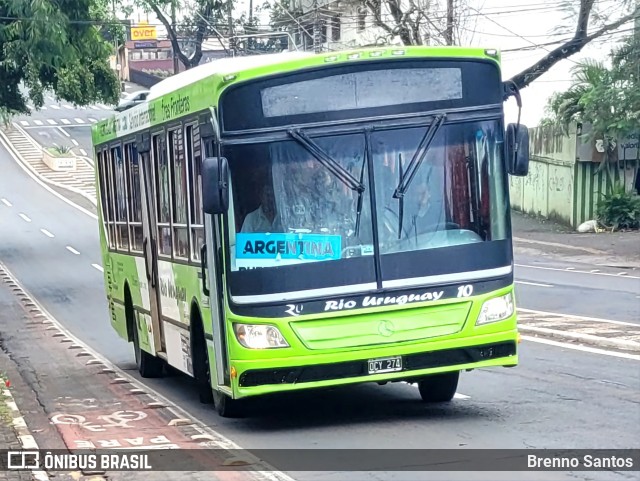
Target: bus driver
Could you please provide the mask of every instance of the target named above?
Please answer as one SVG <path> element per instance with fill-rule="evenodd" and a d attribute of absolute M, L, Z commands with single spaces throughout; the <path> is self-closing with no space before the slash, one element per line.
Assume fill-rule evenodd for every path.
<path fill-rule="evenodd" d="M 263 186 L 260 196 L 260 204 L 258 208 L 246 215 L 242 225 L 241 232 L 246 233 L 263 233 L 282 232 L 281 223 L 276 211 L 275 198 L 272 183 L 266 182 Z"/>

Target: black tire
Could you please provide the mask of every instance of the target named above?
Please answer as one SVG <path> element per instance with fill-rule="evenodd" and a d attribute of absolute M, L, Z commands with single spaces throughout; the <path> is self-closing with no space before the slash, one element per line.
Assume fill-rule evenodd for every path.
<path fill-rule="evenodd" d="M 228 418 L 236 418 L 241 417 L 245 414 L 244 403 L 240 400 L 235 400 L 223 393 L 216 391 L 214 394 L 214 403 L 216 411 L 221 417 Z"/>
<path fill-rule="evenodd" d="M 199 399 L 202 404 L 210 404 L 214 402 L 213 393 L 210 382 L 210 371 L 209 362 L 205 338 L 199 314 L 195 314 L 197 317 L 192 317 L 192 325 L 194 329 L 192 333 L 193 339 L 192 343 L 193 369 L 194 377 L 197 387 Z"/>
<path fill-rule="evenodd" d="M 140 374 L 143 378 L 155 378 L 162 377 L 163 373 L 164 364 L 163 360 L 148 353 L 140 348 L 138 329 L 134 318 L 132 318 L 129 324 L 133 332 L 134 353 L 137 367 Z M 133 316 L 133 307 L 127 307 L 127 316 Z"/>
<path fill-rule="evenodd" d="M 430 403 L 448 402 L 452 400 L 456 392 L 458 384 L 460 371 L 457 371 L 432 375 L 421 379 L 418 383 L 419 391 L 423 401 Z"/>

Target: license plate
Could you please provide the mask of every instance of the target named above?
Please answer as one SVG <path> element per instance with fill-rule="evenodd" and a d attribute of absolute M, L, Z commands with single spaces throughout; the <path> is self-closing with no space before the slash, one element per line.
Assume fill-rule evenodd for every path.
<path fill-rule="evenodd" d="M 402 357 L 398 356 L 395 357 L 372 359 L 368 361 L 368 370 L 369 374 L 373 374 L 393 372 L 400 371 L 402 370 Z"/>

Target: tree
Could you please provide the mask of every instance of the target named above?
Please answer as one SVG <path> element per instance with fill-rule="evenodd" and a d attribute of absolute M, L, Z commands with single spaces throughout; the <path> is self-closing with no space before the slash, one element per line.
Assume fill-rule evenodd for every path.
<path fill-rule="evenodd" d="M 630 35 L 621 47 L 611 52 L 611 66 L 609 67 L 602 62 L 587 60 L 580 63 L 572 69 L 572 84 L 568 91 L 557 93 L 549 100 L 548 105 L 551 121 L 566 128 L 571 122 L 587 123 L 591 124 L 591 130 L 587 136 L 592 140 L 600 141 L 605 155 L 605 162 L 599 167 L 607 171 L 607 179 L 612 183 L 611 162 L 617 160 L 616 142 L 627 135 L 638 132 L 640 124 L 640 83 L 639 79 L 640 69 L 640 54 L 638 50 L 638 39 Z"/>
<path fill-rule="evenodd" d="M 634 0 L 619 0 L 619 6 L 606 12 L 604 5 L 600 5 L 598 0 L 566 0 L 564 4 L 567 11 L 567 20 L 575 18 L 575 29 L 572 37 L 549 52 L 540 60 L 510 79 L 521 89 L 525 87 L 538 78 L 560 61 L 580 52 L 588 43 L 612 31 L 633 20 L 640 15 L 640 5 Z M 595 30 L 591 31 L 592 26 Z"/>
<path fill-rule="evenodd" d="M 51 0 L 25 1 L 9 0 L 0 0 L 0 46 L 0 110 L 6 114 L 27 113 L 27 99 L 38 109 L 44 102 L 44 92 L 50 88 L 58 97 L 76 105 L 85 105 L 98 101 L 114 105 L 119 97 L 119 83 L 108 62 L 109 56 L 112 52 L 111 46 L 102 38 L 96 25 L 102 20 L 94 9 L 95 0 L 76 0 L 72 2 L 63 2 Z M 22 84 L 27 92 L 21 90 Z"/>
<path fill-rule="evenodd" d="M 470 0 L 345 0 L 349 4 L 364 9 L 373 19 L 373 24 L 383 33 L 378 40 L 387 43 L 398 42 L 407 45 L 458 44 L 470 42 L 473 34 L 473 27 L 469 28 L 467 24 L 480 16 L 491 17 L 472 6 Z M 566 13 L 566 17 L 563 26 L 555 29 L 556 33 L 566 33 L 569 37 L 562 41 L 540 46 L 552 48 L 543 58 L 510 79 L 518 88 L 522 89 L 538 78 L 560 61 L 578 53 L 590 42 L 606 34 L 635 19 L 640 13 L 640 4 L 635 0 L 618 0 L 615 8 L 611 8 L 611 1 L 599 0 L 561 0 L 560 4 Z"/>
<path fill-rule="evenodd" d="M 198 65 L 202 57 L 202 43 L 207 37 L 216 35 L 222 41 L 221 35 L 231 36 L 232 25 L 228 23 L 233 0 L 138 0 L 141 6 L 153 12 L 166 29 L 174 51 L 182 64 L 188 69 Z M 177 25 L 172 18 L 176 10 L 188 13 Z"/>

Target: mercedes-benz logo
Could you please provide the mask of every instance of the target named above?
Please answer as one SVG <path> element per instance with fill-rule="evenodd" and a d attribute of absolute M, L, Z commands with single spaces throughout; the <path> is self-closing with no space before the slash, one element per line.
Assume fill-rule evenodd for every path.
<path fill-rule="evenodd" d="M 378 327 L 378 331 L 381 335 L 385 337 L 389 337 L 394 334 L 394 326 L 392 322 L 388 320 L 384 320 L 382 321 L 381 321 Z"/>

